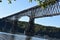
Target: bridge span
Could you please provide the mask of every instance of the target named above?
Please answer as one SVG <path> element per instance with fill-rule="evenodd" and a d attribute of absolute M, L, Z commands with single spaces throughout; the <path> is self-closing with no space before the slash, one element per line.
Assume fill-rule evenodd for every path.
<path fill-rule="evenodd" d="M 11 32 L 14 34 L 18 24 L 18 20 L 23 16 L 28 16 L 30 18 L 29 22 L 29 26 L 28 27 L 25 31 L 25 35 L 30 36 L 34 36 L 34 32 L 35 34 L 34 29 L 34 20 L 35 18 L 39 18 L 50 17 L 60 15 L 60 2 L 57 2 L 53 5 L 49 5 L 45 8 L 44 9 L 39 6 L 38 5 L 25 10 L 21 11 L 9 16 L 2 18 L 1 20 L 6 22 L 9 21 L 7 22 L 11 22 L 15 25 L 12 26 Z M 6 28 L 6 23 L 5 26 Z M 38 35 L 37 37 L 39 37 Z"/>

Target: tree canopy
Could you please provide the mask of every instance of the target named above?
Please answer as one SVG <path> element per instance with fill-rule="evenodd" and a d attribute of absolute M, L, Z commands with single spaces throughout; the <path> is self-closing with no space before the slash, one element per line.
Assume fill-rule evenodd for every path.
<path fill-rule="evenodd" d="M 38 5 L 42 7 L 43 8 L 44 8 L 49 5 L 51 4 L 52 5 L 58 1 L 56 0 L 29 0 L 29 2 L 30 2 L 34 1 L 38 3 Z"/>
<path fill-rule="evenodd" d="M 44 8 L 49 5 L 51 4 L 52 5 L 58 1 L 56 0 L 29 0 L 29 2 L 33 2 L 34 1 L 38 3 L 38 5 L 42 7 L 43 8 Z M 6 0 L 10 3 L 12 3 L 12 0 Z M 0 0 L 1 3 L 3 1 L 1 0 Z M 13 0 L 15 1 L 17 0 Z"/>
<path fill-rule="evenodd" d="M 12 3 L 12 0 L 6 0 L 10 3 Z M 1 3 L 3 1 L 1 0 L 0 0 Z M 13 0 L 15 1 L 17 0 Z"/>

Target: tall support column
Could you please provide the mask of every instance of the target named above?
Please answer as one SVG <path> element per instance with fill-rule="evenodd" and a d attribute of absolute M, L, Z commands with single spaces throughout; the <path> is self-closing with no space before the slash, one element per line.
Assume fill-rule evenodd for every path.
<path fill-rule="evenodd" d="M 18 19 L 17 16 L 13 22 L 13 24 L 12 28 L 11 33 L 15 34 L 17 29 L 18 23 Z"/>
<path fill-rule="evenodd" d="M 35 32 L 34 29 L 34 18 L 30 18 L 29 25 L 29 27 L 27 29 L 25 34 L 28 36 L 33 36 Z"/>
<path fill-rule="evenodd" d="M 34 18 L 30 18 L 29 25 L 26 31 L 25 30 L 25 35 L 27 35 L 26 39 L 24 40 L 31 40 L 33 38 L 30 36 L 34 36 L 35 33 L 34 28 L 35 28 L 34 25 Z"/>
<path fill-rule="evenodd" d="M 1 31 L 6 32 L 7 20 L 6 18 L 3 22 L 4 23 L 5 23 L 3 27 L 5 27 L 1 29 L 3 30 Z"/>
<path fill-rule="evenodd" d="M 24 40 L 31 40 L 33 38 L 30 36 L 34 36 L 35 32 L 34 27 L 35 29 L 34 24 L 34 18 L 30 18 L 29 25 L 26 31 L 25 30 L 25 35 L 27 35 L 26 39 Z"/>
<path fill-rule="evenodd" d="M 29 23 L 29 25 L 25 33 L 27 36 L 34 36 L 35 31 L 34 30 L 35 26 L 34 28 L 34 21 L 35 17 L 34 19 L 35 14 L 34 13 L 34 9 L 32 9 L 30 18 Z"/>

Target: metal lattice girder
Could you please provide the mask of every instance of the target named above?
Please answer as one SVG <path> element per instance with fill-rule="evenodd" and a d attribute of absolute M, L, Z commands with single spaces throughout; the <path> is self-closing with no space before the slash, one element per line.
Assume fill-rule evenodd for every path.
<path fill-rule="evenodd" d="M 60 6 L 59 2 L 57 3 L 56 3 L 53 5 L 46 6 L 48 7 L 44 9 L 40 8 L 37 8 L 35 11 L 35 18 L 38 17 L 36 18 L 41 17 L 48 17 L 58 15 L 60 15 Z"/>
<path fill-rule="evenodd" d="M 10 19 L 15 20 L 16 17 L 19 18 L 22 16 L 27 16 L 32 17 L 33 16 L 35 18 L 41 17 L 39 18 L 44 17 L 48 17 L 58 15 L 60 15 L 60 6 L 59 2 L 55 3 L 54 5 L 50 5 L 48 6 L 44 9 L 39 6 L 35 6 L 31 8 L 27 9 L 17 13 L 3 18 L 4 19 Z"/>

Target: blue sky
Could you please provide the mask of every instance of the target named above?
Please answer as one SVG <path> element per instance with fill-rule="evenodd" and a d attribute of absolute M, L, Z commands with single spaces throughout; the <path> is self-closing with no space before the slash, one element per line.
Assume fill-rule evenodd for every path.
<path fill-rule="evenodd" d="M 35 2 L 29 3 L 28 0 L 18 0 L 14 1 L 12 0 L 12 4 L 8 4 L 8 1 L 7 0 L 3 0 L 2 4 L 1 2 L 0 5 L 0 18 L 5 17 L 9 15 L 11 15 L 15 13 L 23 10 L 31 7 L 37 5 L 37 3 Z M 60 16 L 56 16 L 52 17 L 40 18 L 35 19 L 35 23 L 36 23 L 49 26 L 50 25 L 51 26 L 60 27 Z M 24 20 L 24 17 L 19 20 L 28 21 L 30 19 L 27 17 L 26 16 Z"/>

